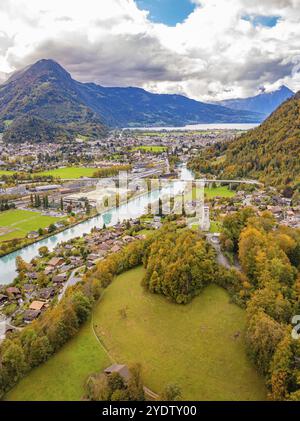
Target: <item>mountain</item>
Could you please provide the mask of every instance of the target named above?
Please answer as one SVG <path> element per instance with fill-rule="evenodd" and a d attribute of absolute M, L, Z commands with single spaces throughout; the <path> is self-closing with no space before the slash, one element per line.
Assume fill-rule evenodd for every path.
<path fill-rule="evenodd" d="M 261 181 L 284 189 L 288 186 L 297 187 L 300 191 L 300 91 L 294 96 L 285 102 L 275 111 L 258 127 L 247 132 L 237 139 L 227 144 L 219 144 L 207 149 L 198 157 L 191 162 L 191 167 L 200 172 L 210 173 L 227 178 L 253 178 L 261 180 Z M 222 159 L 215 159 L 221 157 L 222 155 Z"/>
<path fill-rule="evenodd" d="M 35 116 L 62 126 L 72 134 L 87 134 L 95 136 L 102 136 L 105 132 L 105 127 L 100 116 L 93 111 L 85 103 L 77 89 L 76 83 L 66 71 L 57 63 L 51 60 L 41 60 L 33 65 L 15 73 L 6 83 L 0 86 L 0 120 L 4 126 L 8 122 L 20 117 L 29 116 Z"/>
<path fill-rule="evenodd" d="M 176 126 L 200 123 L 247 123 L 260 122 L 264 118 L 261 114 L 248 111 L 237 111 L 218 105 L 207 104 L 190 99 L 180 95 L 161 95 L 151 93 L 139 88 L 116 88 L 104 87 L 91 83 L 81 83 L 72 79 L 71 75 L 53 60 L 44 59 L 12 75 L 0 88 L 0 123 L 3 129 L 17 118 L 27 116 L 35 116 L 62 126 L 71 133 L 97 137 L 105 134 L 105 126 L 114 127 L 145 126 Z"/>
<path fill-rule="evenodd" d="M 33 138 L 36 143 L 50 143 L 55 141 L 60 142 L 69 141 L 73 139 L 69 131 L 65 129 L 61 126 L 56 124 L 51 121 L 42 119 L 38 117 L 30 115 L 26 115 L 28 116 L 17 117 L 7 128 L 4 133 L 3 137 L 3 141 L 12 143 L 16 143 L 20 141 L 25 142 L 30 142 Z"/>
<path fill-rule="evenodd" d="M 242 99 L 232 99 L 221 101 L 214 104 L 222 105 L 229 108 L 236 110 L 245 110 L 258 112 L 263 114 L 266 116 L 270 115 L 272 112 L 286 100 L 291 98 L 295 93 L 285 86 L 281 86 L 278 90 L 268 93 L 262 93 L 253 97 L 250 97 Z"/>
<path fill-rule="evenodd" d="M 87 104 L 97 113 L 102 116 L 107 125 L 114 127 L 136 127 L 159 126 L 183 126 L 188 124 L 207 123 L 251 123 L 260 122 L 264 119 L 262 114 L 245 111 L 236 111 L 221 106 L 204 103 L 190 99 L 181 95 L 159 94 L 154 94 L 139 88 L 130 87 L 126 88 L 116 88 L 104 87 L 93 84 L 77 84 L 78 88 L 85 99 Z"/>

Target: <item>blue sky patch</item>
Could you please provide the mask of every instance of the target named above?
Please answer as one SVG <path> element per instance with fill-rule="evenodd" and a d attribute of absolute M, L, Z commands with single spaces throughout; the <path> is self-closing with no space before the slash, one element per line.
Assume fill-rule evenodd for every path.
<path fill-rule="evenodd" d="M 247 15 L 242 17 L 242 19 L 243 19 L 250 22 L 255 26 L 260 26 L 258 25 L 269 27 L 274 27 L 277 23 L 280 17 L 278 16 L 268 16 L 258 15 L 254 16 Z"/>
<path fill-rule="evenodd" d="M 150 11 L 149 18 L 152 22 L 158 23 L 162 23 L 169 26 L 174 26 L 178 23 L 182 22 L 195 10 L 195 5 L 189 0 L 136 0 L 136 3 L 140 9 L 146 10 Z"/>

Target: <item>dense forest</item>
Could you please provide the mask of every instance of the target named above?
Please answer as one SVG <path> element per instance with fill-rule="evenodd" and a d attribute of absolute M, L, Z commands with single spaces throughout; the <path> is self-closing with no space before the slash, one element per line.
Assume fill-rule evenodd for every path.
<path fill-rule="evenodd" d="M 228 144 L 217 144 L 202 151 L 199 156 L 193 159 L 190 163 L 190 167 L 200 173 L 216 175 L 226 178 L 253 178 L 258 179 L 264 183 L 273 185 L 283 189 L 287 186 L 299 187 L 300 183 L 300 93 L 298 93 L 293 97 L 285 102 L 263 123 L 258 127 L 247 132 L 239 138 L 234 140 Z"/>
<path fill-rule="evenodd" d="M 73 136 L 61 126 L 50 121 L 47 121 L 37 117 L 33 116 L 23 116 L 25 117 L 20 117 L 14 120 L 10 126 L 6 129 L 3 135 L 3 139 L 5 142 L 16 143 L 32 142 L 37 143 L 42 143 L 61 142 L 68 141 L 72 140 Z"/>
<path fill-rule="evenodd" d="M 224 231 L 222 235 L 222 244 L 224 249 L 235 250 L 238 254 L 243 273 L 245 277 L 236 298 L 239 298 L 241 305 L 245 305 L 247 310 L 247 326 L 246 339 L 248 352 L 258 369 L 265 376 L 270 400 L 300 400 L 300 342 L 292 337 L 292 317 L 300 313 L 300 231 L 284 226 L 277 226 L 273 217 L 270 213 L 266 212 L 259 217 L 255 216 L 251 210 L 247 208 L 226 217 L 224 223 Z"/>

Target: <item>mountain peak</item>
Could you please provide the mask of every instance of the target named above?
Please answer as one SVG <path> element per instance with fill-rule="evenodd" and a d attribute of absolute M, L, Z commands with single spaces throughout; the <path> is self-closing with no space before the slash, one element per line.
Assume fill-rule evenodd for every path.
<path fill-rule="evenodd" d="M 285 85 L 281 85 L 277 91 L 291 93 L 293 96 L 294 94 L 294 92 Z"/>
<path fill-rule="evenodd" d="M 268 92 L 264 91 L 257 95 L 252 97 L 242 98 L 237 98 L 226 100 L 219 102 L 219 104 L 232 109 L 237 110 L 243 110 L 254 111 L 262 113 L 266 116 L 270 115 L 270 114 L 286 100 L 294 96 L 294 92 L 284 85 L 282 85 L 277 89 L 273 91 Z"/>
<path fill-rule="evenodd" d="M 31 79 L 34 78 L 47 75 L 53 77 L 53 76 L 57 78 L 62 78 L 66 80 L 71 80 L 71 76 L 60 64 L 55 61 L 51 59 L 41 59 L 33 64 L 26 67 L 16 72 L 8 79 L 6 83 L 14 82 L 21 78 Z"/>

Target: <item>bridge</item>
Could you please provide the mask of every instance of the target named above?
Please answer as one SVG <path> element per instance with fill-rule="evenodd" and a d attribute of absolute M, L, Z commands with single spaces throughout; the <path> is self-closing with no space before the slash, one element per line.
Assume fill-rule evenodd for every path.
<path fill-rule="evenodd" d="M 258 185 L 262 185 L 264 184 L 256 180 L 241 179 L 237 180 L 239 179 L 175 179 L 171 181 L 192 181 L 208 183 L 225 183 L 227 184 L 232 183 L 241 184 Z"/>

